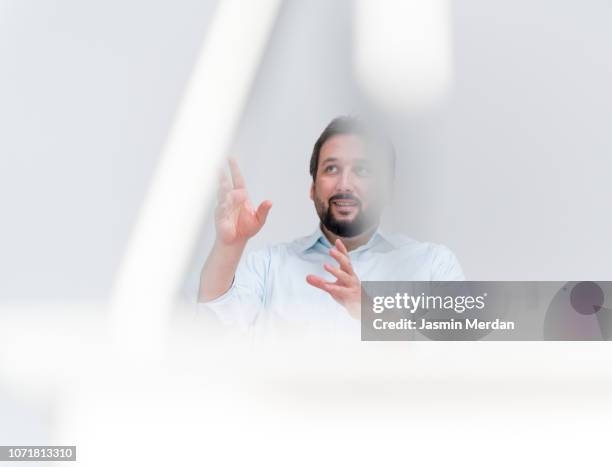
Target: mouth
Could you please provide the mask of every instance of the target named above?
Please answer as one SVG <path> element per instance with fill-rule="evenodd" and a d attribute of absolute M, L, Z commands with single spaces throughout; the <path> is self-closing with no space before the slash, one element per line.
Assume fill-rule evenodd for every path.
<path fill-rule="evenodd" d="M 343 215 L 347 215 L 357 211 L 359 204 L 356 200 L 341 199 L 343 200 L 335 200 L 330 203 L 338 213 Z"/>

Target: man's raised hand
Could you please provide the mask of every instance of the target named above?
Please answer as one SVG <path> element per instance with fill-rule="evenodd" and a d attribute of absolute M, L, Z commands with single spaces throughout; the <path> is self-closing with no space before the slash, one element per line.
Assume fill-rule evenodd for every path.
<path fill-rule="evenodd" d="M 221 176 L 217 196 L 218 202 L 215 212 L 215 223 L 217 235 L 217 240 L 226 245 L 234 245 L 245 243 L 261 229 L 265 222 L 272 205 L 272 201 L 266 200 L 261 203 L 256 210 L 252 206 L 247 193 L 244 180 L 235 158 L 230 158 L 229 162 L 231 175 L 231 180 L 224 172 Z"/>

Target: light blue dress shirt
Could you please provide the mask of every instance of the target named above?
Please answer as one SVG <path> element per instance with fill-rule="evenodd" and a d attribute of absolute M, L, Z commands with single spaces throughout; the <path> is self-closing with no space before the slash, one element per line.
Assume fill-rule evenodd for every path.
<path fill-rule="evenodd" d="M 328 252 L 332 246 L 319 227 L 311 235 L 299 238 L 291 242 L 274 245 L 243 255 L 230 289 L 218 298 L 198 305 L 214 312 L 222 322 L 237 325 L 261 335 L 298 329 L 316 332 L 322 331 L 359 333 L 359 321 L 354 318 L 326 292 L 306 283 L 307 274 L 314 274 L 333 282 L 337 279 L 323 269 L 323 263 L 338 265 Z M 464 276 L 457 258 L 447 247 L 437 244 L 417 241 L 401 234 L 387 235 L 378 228 L 367 243 L 349 252 L 352 267 L 361 281 L 449 281 L 464 280 Z"/>

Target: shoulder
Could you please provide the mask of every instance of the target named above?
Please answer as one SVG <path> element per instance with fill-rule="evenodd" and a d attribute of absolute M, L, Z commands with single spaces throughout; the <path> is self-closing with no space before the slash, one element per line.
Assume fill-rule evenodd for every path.
<path fill-rule="evenodd" d="M 453 251 L 446 245 L 433 242 L 423 241 L 419 241 L 406 235 L 397 233 L 384 236 L 402 256 L 411 257 L 417 257 L 425 264 L 429 264 L 432 280 L 464 280 L 463 273 L 459 261 Z"/>
<path fill-rule="evenodd" d="M 396 249 L 407 252 L 413 252 L 417 254 L 423 254 L 432 256 L 443 256 L 447 254 L 452 254 L 451 250 L 446 245 L 425 241 L 420 241 L 401 233 L 393 233 L 391 234 L 385 234 L 384 238 Z"/>

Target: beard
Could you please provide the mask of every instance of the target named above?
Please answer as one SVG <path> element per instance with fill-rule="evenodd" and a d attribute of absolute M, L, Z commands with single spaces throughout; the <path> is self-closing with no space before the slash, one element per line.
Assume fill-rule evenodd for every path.
<path fill-rule="evenodd" d="M 331 197 L 326 205 L 321 199 L 315 196 L 314 201 L 317 213 L 323 226 L 325 226 L 329 231 L 338 236 L 347 238 L 354 237 L 362 233 L 375 224 L 376 216 L 371 215 L 362 209 L 360 201 L 352 195 L 348 194 L 339 194 Z M 352 220 L 339 219 L 334 213 L 332 207 L 333 202 L 339 200 L 350 200 L 356 202 L 357 208 L 357 213 Z"/>

